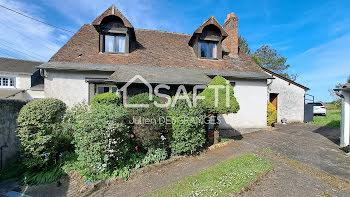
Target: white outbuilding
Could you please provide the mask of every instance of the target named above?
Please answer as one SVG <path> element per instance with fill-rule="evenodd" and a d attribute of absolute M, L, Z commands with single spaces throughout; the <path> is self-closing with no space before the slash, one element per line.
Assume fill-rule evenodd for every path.
<path fill-rule="evenodd" d="M 272 77 L 275 78 L 267 80 L 267 94 L 268 100 L 276 107 L 277 111 L 277 123 L 281 123 L 281 120 L 284 119 L 289 123 L 296 122 L 304 122 L 304 116 L 305 98 L 306 92 L 310 89 L 285 77 L 281 76 L 281 75 L 267 69 L 263 68 L 264 71 Z"/>

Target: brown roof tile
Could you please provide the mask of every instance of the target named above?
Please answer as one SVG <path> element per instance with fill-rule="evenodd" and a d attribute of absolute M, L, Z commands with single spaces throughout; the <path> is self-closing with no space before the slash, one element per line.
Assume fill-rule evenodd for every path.
<path fill-rule="evenodd" d="M 124 16 L 115 6 L 116 5 L 112 5 L 104 12 L 92 22 L 92 25 L 100 25 L 100 24 L 105 17 L 112 15 L 119 17 L 123 22 L 125 26 L 125 27 L 132 28 L 134 27 L 132 25 Z"/>
<path fill-rule="evenodd" d="M 91 63 L 109 64 L 130 65 L 155 66 L 168 67 L 177 67 L 222 70 L 231 70 L 241 72 L 262 72 L 261 68 L 245 54 L 232 55 L 228 56 L 226 54 L 222 60 L 204 60 L 196 57 L 192 48 L 188 45 L 191 35 L 187 34 L 176 33 L 153 30 L 135 29 L 136 40 L 131 43 L 129 54 L 105 54 L 99 53 L 99 34 L 96 30 L 93 25 L 86 24 L 51 58 L 50 62 L 68 62 Z"/>

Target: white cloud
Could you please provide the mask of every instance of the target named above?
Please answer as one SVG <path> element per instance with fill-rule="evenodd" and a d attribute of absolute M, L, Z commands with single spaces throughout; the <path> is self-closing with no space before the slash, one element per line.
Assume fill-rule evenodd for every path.
<path fill-rule="evenodd" d="M 24 17 L 1 7 L 0 18 L 0 24 L 3 28 L 0 28 L 0 55 L 5 56 L 23 59 L 46 61 L 59 49 L 62 44 L 62 38 L 67 35 L 53 28 Z M 14 0 L 0 0 L 0 4 L 17 11 L 38 19 L 44 21 L 39 15 L 44 11 L 39 7 L 34 5 L 21 2 Z"/>
<path fill-rule="evenodd" d="M 341 37 L 313 48 L 309 49 L 295 57 L 289 60 L 289 61 L 300 74 L 299 75 L 298 81 L 307 86 L 311 88 L 310 92 L 316 96 L 319 100 L 329 101 L 333 98 L 328 94 L 328 89 L 334 88 L 336 84 L 340 83 L 344 83 L 350 73 L 350 58 L 349 54 L 350 48 L 350 32 Z"/>
<path fill-rule="evenodd" d="M 168 30 L 172 29 L 173 31 L 178 30 L 178 27 L 181 27 L 181 16 L 172 15 L 168 10 L 164 11 L 164 4 L 165 2 L 153 0 L 124 0 L 120 1 L 110 0 L 86 0 L 82 1 L 78 0 L 67 0 L 63 1 L 44 1 L 42 2 L 54 8 L 65 16 L 72 20 L 72 21 L 80 26 L 87 23 L 91 23 L 95 18 L 101 14 L 114 3 L 118 9 L 133 25 L 136 28 L 157 29 Z"/>

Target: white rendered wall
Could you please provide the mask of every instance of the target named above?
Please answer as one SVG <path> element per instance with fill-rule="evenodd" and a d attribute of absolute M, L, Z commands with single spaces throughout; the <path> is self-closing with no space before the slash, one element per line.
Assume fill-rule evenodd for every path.
<path fill-rule="evenodd" d="M 230 80 L 235 82 L 234 93 L 237 100 L 240 106 L 240 110 L 238 112 L 220 116 L 221 123 L 219 128 L 223 130 L 234 130 L 241 131 L 253 129 L 258 129 L 266 127 L 267 123 L 267 87 L 266 80 L 238 80 Z"/>
<path fill-rule="evenodd" d="M 278 94 L 277 101 L 277 122 L 281 124 L 281 119 L 286 118 L 288 123 L 293 122 L 304 122 L 304 111 L 305 95 L 306 91 L 302 88 L 288 82 L 275 76 L 274 75 L 275 79 L 268 79 L 268 85 L 268 98 L 269 100 L 269 93 L 274 93 Z"/>
<path fill-rule="evenodd" d="M 84 72 L 62 71 L 47 71 L 47 75 L 45 78 L 45 98 L 56 98 L 61 100 L 66 103 L 68 107 L 73 107 L 74 105 L 84 101 L 89 103 L 90 94 L 89 96 L 90 90 L 94 90 L 91 86 L 89 89 L 89 83 L 86 82 L 85 78 L 107 78 L 112 74 L 108 74 L 100 72 Z"/>
<path fill-rule="evenodd" d="M 342 96 L 343 94 L 344 98 L 342 98 L 342 113 L 341 126 L 340 143 L 340 147 L 345 147 L 349 145 L 350 131 L 350 90 L 348 91 L 342 91 Z"/>
<path fill-rule="evenodd" d="M 15 88 L 18 89 L 29 89 L 31 86 L 31 75 L 27 74 L 14 73 L 4 72 L 0 72 L 0 76 L 3 77 L 12 77 L 16 78 L 15 84 Z M 1 87 L 0 85 L 0 88 L 12 88 L 10 87 Z"/>

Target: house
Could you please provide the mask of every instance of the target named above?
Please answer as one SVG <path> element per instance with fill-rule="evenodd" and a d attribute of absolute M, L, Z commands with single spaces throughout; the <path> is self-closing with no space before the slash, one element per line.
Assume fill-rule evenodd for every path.
<path fill-rule="evenodd" d="M 235 95 L 240 105 L 240 111 L 235 114 L 229 114 L 221 116 L 220 129 L 231 131 L 247 132 L 265 127 L 266 125 L 268 90 L 267 80 L 274 78 L 254 62 L 246 54 L 239 51 L 238 44 L 238 18 L 232 13 L 228 15 L 222 27 L 212 15 L 191 34 L 178 33 L 155 30 L 137 29 L 121 14 L 114 4 L 99 16 L 90 24 L 85 24 L 48 62 L 37 67 L 43 70 L 43 75 L 45 79 L 45 96 L 61 99 L 70 107 L 80 102 L 85 101 L 89 103 L 94 95 L 107 92 L 116 92 L 138 74 L 154 87 L 158 84 L 168 84 L 170 89 L 161 89 L 170 96 L 175 94 L 177 87 L 183 85 L 190 91 L 196 85 L 207 85 L 216 74 L 225 77 L 234 87 Z M 148 87 L 138 80 L 128 87 L 128 97 L 142 92 L 148 92 Z"/>
<path fill-rule="evenodd" d="M 310 89 L 297 83 L 274 72 L 268 69 L 262 68 L 264 71 L 275 79 L 268 80 L 267 85 L 267 92 L 268 100 L 276 107 L 277 111 L 277 122 L 280 123 L 282 119 L 286 119 L 288 123 L 295 122 L 304 122 L 304 116 L 305 98 L 306 92 Z"/>
<path fill-rule="evenodd" d="M 44 88 L 43 79 L 40 75 L 39 69 L 35 68 L 43 63 L 41 62 L 31 61 L 25 60 L 5 58 L 0 58 L 0 99 L 17 99 L 28 100 L 40 98 L 44 98 Z"/>
<path fill-rule="evenodd" d="M 339 96 L 340 96 L 342 101 L 341 116 L 340 143 L 340 147 L 344 147 L 349 146 L 350 136 L 350 84 L 348 83 L 349 84 L 340 85 L 340 87 L 334 90 L 339 92 Z"/>

